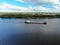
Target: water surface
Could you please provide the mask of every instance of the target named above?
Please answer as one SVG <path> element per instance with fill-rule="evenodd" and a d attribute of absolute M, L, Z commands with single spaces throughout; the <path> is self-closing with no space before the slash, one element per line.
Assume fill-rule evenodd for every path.
<path fill-rule="evenodd" d="M 60 45 L 60 19 L 0 19 L 0 45 Z M 45 22 L 46 20 L 47 24 L 46 25 L 42 24 L 25 24 L 24 22 L 25 20 L 29 20 L 39 22 Z"/>

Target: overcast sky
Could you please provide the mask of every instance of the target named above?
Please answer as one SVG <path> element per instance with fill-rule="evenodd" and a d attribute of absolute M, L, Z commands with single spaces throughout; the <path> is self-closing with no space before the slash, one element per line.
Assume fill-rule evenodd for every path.
<path fill-rule="evenodd" d="M 60 12 L 60 0 L 0 0 L 0 12 Z"/>

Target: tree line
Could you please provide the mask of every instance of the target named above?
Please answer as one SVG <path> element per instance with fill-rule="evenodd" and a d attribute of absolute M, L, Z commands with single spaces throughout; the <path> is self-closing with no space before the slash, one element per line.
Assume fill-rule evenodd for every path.
<path fill-rule="evenodd" d="M 2 14 L 1 13 L 0 18 L 60 18 L 60 14 L 53 15 L 49 15 L 37 14 L 32 15 L 34 14 L 20 14 L 22 13 L 18 14 L 19 13 L 15 14 L 16 13 L 13 14 L 9 13 L 11 14 L 8 13 L 6 14 Z"/>

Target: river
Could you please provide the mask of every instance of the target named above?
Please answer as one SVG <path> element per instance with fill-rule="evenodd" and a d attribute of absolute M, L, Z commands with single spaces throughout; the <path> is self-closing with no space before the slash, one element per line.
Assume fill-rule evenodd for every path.
<path fill-rule="evenodd" d="M 60 19 L 56 18 L 57 19 L 1 19 L 0 17 L 0 45 L 60 45 Z M 42 24 L 25 24 L 24 21 L 27 20 L 39 22 L 47 22 L 47 24 L 46 25 Z"/>

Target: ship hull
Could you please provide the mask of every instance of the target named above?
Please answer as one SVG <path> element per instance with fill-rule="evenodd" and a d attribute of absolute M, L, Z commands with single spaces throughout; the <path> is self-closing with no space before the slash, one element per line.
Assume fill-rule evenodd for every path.
<path fill-rule="evenodd" d="M 27 24 L 48 24 L 45 22 L 41 23 L 31 22 L 24 22 Z"/>

